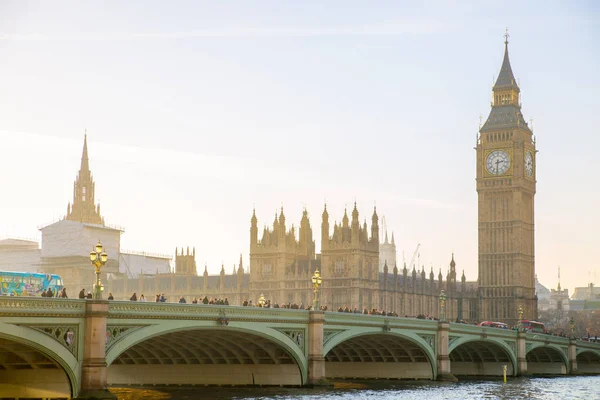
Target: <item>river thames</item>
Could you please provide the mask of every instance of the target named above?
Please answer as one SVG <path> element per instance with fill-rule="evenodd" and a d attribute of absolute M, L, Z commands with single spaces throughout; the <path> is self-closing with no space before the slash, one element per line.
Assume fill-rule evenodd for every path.
<path fill-rule="evenodd" d="M 568 400 L 572 399 L 593 400 L 600 399 L 600 376 L 580 377 L 522 378 L 509 379 L 506 384 L 499 380 L 471 380 L 454 383 L 424 381 L 396 382 L 385 381 L 365 382 L 335 382 L 334 389 L 277 388 L 273 387 L 261 388 L 206 387 L 182 388 L 111 388 L 112 392 L 117 395 L 119 400 L 158 399 L 156 400 L 211 399 L 267 400 L 271 399 L 310 400 L 324 399 L 333 400 L 357 400 L 361 399 L 378 400 L 406 399 L 448 400 L 497 399 L 553 399 Z"/>

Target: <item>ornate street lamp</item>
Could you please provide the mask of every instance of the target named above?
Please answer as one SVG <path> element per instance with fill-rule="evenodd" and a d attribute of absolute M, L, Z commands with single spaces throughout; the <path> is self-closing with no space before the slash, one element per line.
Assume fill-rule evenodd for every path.
<path fill-rule="evenodd" d="M 98 242 L 90 253 L 90 260 L 92 264 L 95 268 L 96 278 L 96 282 L 94 286 L 93 297 L 95 299 L 102 299 L 102 287 L 100 282 L 100 278 L 101 268 L 107 263 L 108 257 L 101 244 L 99 240 Z"/>
<path fill-rule="evenodd" d="M 313 276 L 311 278 L 314 290 L 313 310 L 318 311 L 319 309 L 319 288 L 322 284 L 322 278 L 318 269 L 316 269 Z"/>
<path fill-rule="evenodd" d="M 518 324 L 518 331 L 521 331 L 522 329 L 522 322 L 524 311 L 524 310 L 522 305 L 519 305 L 518 310 L 519 317 Z"/>
<path fill-rule="evenodd" d="M 259 307 L 264 307 L 264 306 L 266 302 L 266 300 L 263 294 L 261 293 L 260 297 L 259 295 L 258 303 L 257 301 Z"/>
<path fill-rule="evenodd" d="M 445 304 L 447 297 L 444 290 L 442 288 L 440 295 L 439 294 L 440 306 L 440 322 L 444 322 L 446 321 Z"/>
<path fill-rule="evenodd" d="M 575 322 L 573 316 L 571 316 L 569 320 L 570 330 L 570 338 L 574 338 L 574 330 Z"/>

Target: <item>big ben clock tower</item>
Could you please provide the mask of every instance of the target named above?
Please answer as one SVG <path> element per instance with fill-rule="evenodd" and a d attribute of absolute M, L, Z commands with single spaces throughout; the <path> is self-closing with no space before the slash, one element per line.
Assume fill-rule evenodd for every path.
<path fill-rule="evenodd" d="M 536 151 L 532 131 L 523 118 L 520 101 L 520 89 L 513 75 L 508 54 L 508 34 L 506 34 L 504 59 L 497 79 L 493 87 L 492 107 L 485 124 L 481 127 L 476 149 L 477 154 L 478 230 L 479 314 L 480 320 L 502 321 L 515 325 L 518 321 L 518 309 L 523 306 L 523 319 L 537 319 L 537 300 L 535 292 L 534 231 L 534 197 L 536 190 Z"/>

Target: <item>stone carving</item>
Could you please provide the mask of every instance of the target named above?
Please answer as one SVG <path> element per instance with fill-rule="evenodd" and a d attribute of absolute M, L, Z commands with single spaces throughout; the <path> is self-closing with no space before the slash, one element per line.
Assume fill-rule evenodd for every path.
<path fill-rule="evenodd" d="M 294 323 L 298 322 L 302 323 L 308 320 L 308 311 L 252 307 L 222 307 L 218 308 L 213 305 L 177 304 L 171 304 L 148 302 L 116 302 L 109 304 L 109 314 L 110 318 L 149 318 L 181 316 L 187 319 L 210 320 L 216 320 L 219 316 L 220 311 L 226 311 L 228 320 L 243 321 L 248 320 L 266 322 L 281 322 L 288 321 Z"/>
<path fill-rule="evenodd" d="M 388 319 L 385 319 L 384 322 L 383 330 L 384 332 L 388 332 L 392 330 L 391 329 L 390 324 Z"/>
<path fill-rule="evenodd" d="M 60 299 L 53 300 L 51 299 L 39 299 L 34 297 L 30 298 L 24 297 L 0 297 L 0 312 L 5 316 L 39 314 L 41 315 L 54 314 L 85 315 L 85 301 L 75 301 L 71 300 L 67 301 Z"/>
<path fill-rule="evenodd" d="M 224 309 L 220 309 L 219 312 L 219 314 L 217 319 L 217 323 L 222 326 L 227 326 L 229 325 L 229 321 L 228 317 L 227 317 Z"/>
<path fill-rule="evenodd" d="M 450 335 L 449 338 L 448 346 L 450 347 L 454 341 L 455 341 L 461 337 L 458 336 Z"/>
<path fill-rule="evenodd" d="M 144 326 L 118 325 L 107 325 L 106 336 L 106 352 L 119 340 L 128 335 L 134 331 Z"/>
<path fill-rule="evenodd" d="M 335 336 L 344 331 L 345 330 L 331 330 L 325 329 L 323 333 L 323 345 L 324 345 Z"/>
<path fill-rule="evenodd" d="M 418 336 L 421 337 L 431 348 L 435 350 L 435 335 L 431 335 L 421 334 Z"/>
<path fill-rule="evenodd" d="M 526 354 L 529 353 L 529 352 L 531 349 L 533 345 L 533 343 L 526 343 Z"/>
<path fill-rule="evenodd" d="M 305 331 L 302 329 L 276 329 L 280 332 L 284 334 L 290 338 L 301 350 L 304 350 L 304 343 Z"/>
<path fill-rule="evenodd" d="M 507 340 L 503 341 L 509 346 L 514 354 L 516 354 L 517 350 L 516 349 L 516 342 Z"/>
<path fill-rule="evenodd" d="M 78 342 L 78 325 L 20 325 L 43 333 L 51 337 L 62 345 L 72 353 L 77 358 Z"/>

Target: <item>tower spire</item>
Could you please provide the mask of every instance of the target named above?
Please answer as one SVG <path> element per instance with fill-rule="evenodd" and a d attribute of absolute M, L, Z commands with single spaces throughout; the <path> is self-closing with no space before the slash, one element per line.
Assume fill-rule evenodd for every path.
<path fill-rule="evenodd" d="M 504 36 L 505 51 L 500 71 L 493 87 L 493 95 L 492 108 L 486 122 L 480 127 L 479 134 L 484 134 L 485 132 L 520 128 L 531 134 L 531 131 L 527 124 L 521 111 L 520 94 L 520 89 L 513 73 L 509 57 L 508 48 L 508 31 Z M 478 143 L 484 138 L 478 136 Z"/>
<path fill-rule="evenodd" d="M 83 171 L 89 172 L 89 163 L 87 145 L 87 130 L 85 130 L 84 137 L 84 142 L 81 160 L 80 172 Z"/>
<path fill-rule="evenodd" d="M 503 61 L 500 72 L 494 86 L 494 90 L 497 90 L 499 88 L 508 88 L 513 87 L 519 89 L 511 67 L 508 50 L 508 39 L 510 36 L 507 28 L 505 35 L 504 34 L 505 40 L 505 49 Z"/>
<path fill-rule="evenodd" d="M 87 130 L 84 136 L 84 141 L 82 153 L 80 170 L 74 183 L 73 196 L 73 201 L 70 207 L 68 207 L 68 212 L 65 219 L 84 223 L 88 223 L 104 225 L 104 221 L 100 213 L 100 208 L 95 203 L 95 185 L 89 168 L 89 164 L 87 142 Z"/>

